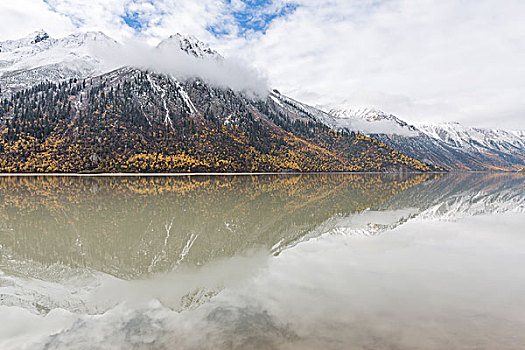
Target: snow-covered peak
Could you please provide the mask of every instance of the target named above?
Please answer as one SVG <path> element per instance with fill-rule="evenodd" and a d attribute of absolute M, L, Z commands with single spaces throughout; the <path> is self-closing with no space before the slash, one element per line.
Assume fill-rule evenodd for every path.
<path fill-rule="evenodd" d="M 43 30 L 40 30 L 33 33 L 32 34 L 32 39 L 31 43 L 34 44 L 44 41 L 50 38 L 48 33 Z"/>
<path fill-rule="evenodd" d="M 279 91 L 274 89 L 274 90 L 270 92 L 269 97 L 272 100 L 284 110 L 288 112 L 288 116 L 295 120 L 294 114 L 295 115 L 307 116 L 307 119 L 301 121 L 313 121 L 321 123 L 335 130 L 339 130 L 344 129 L 339 126 L 336 118 L 318 108 L 307 105 L 281 94 Z"/>
<path fill-rule="evenodd" d="M 361 108 L 354 108 L 338 107 L 336 108 L 326 108 L 329 114 L 336 118 L 341 127 L 345 127 L 349 129 L 353 129 L 368 134 L 398 134 L 406 136 L 414 136 L 418 134 L 416 128 L 410 125 L 391 114 L 385 113 L 379 109 L 367 107 Z"/>
<path fill-rule="evenodd" d="M 34 33 L 22 39 L 6 41 L 0 43 L 0 72 L 4 66 L 6 70 L 23 69 L 29 67 L 41 66 L 56 62 L 56 59 L 62 59 L 66 56 L 73 56 L 78 57 L 91 55 L 91 49 L 96 48 L 104 49 L 108 47 L 118 45 L 118 43 L 101 32 L 88 32 L 72 34 L 62 38 L 56 39 L 49 36 L 45 31 L 41 30 Z"/>
<path fill-rule="evenodd" d="M 91 31 L 87 32 L 75 33 L 61 39 L 59 41 L 63 46 L 72 47 L 78 47 L 84 45 L 88 45 L 99 44 L 113 46 L 118 44 L 115 40 L 109 37 L 101 31 Z"/>
<path fill-rule="evenodd" d="M 411 125 L 391 114 L 386 113 L 374 108 L 348 108 L 344 106 L 333 108 L 323 107 L 336 119 L 337 129 L 345 128 L 349 130 L 355 130 L 368 135 L 418 160 L 438 165 L 448 169 L 454 169 L 487 170 L 517 170 L 525 164 L 525 131 L 509 131 L 497 129 L 488 129 L 465 126 L 457 122 L 429 123 L 425 124 L 415 123 Z"/>
<path fill-rule="evenodd" d="M 72 78 L 79 78 L 103 73 L 106 69 L 104 62 L 95 52 L 104 52 L 119 45 L 118 43 L 101 32 L 86 32 L 72 34 L 62 38 L 52 38 L 43 29 L 29 35 L 22 39 L 5 41 L 0 43 L 0 82 L 3 96 L 7 96 L 11 93 L 31 86 L 46 80 L 55 81 Z"/>
<path fill-rule="evenodd" d="M 43 30 L 38 30 L 21 39 L 11 40 L 0 42 L 0 52 L 4 52 L 2 53 L 13 51 L 23 47 L 40 45 L 45 44 L 49 44 L 52 40 L 47 32 Z"/>
<path fill-rule="evenodd" d="M 204 43 L 193 36 L 189 35 L 184 35 L 177 33 L 164 40 L 159 43 L 158 48 L 170 48 L 174 47 L 179 49 L 189 54 L 199 58 L 210 58 L 220 59 L 223 57 L 221 55 Z"/>
<path fill-rule="evenodd" d="M 119 59 L 132 51 L 136 52 L 133 48 L 122 45 L 101 32 L 80 32 L 61 38 L 54 38 L 48 35 L 45 31 L 41 30 L 21 39 L 0 42 L 0 97 L 7 97 L 14 92 L 19 91 L 44 81 L 59 81 L 74 78 L 83 78 L 103 74 L 124 65 L 148 66 L 149 62 L 142 64 L 136 63 L 134 59 L 128 61 Z M 192 36 L 175 34 L 158 44 L 156 54 L 167 55 L 176 51 L 199 59 L 222 60 L 222 56 L 201 41 Z M 168 49 L 163 53 L 162 48 Z"/>
<path fill-rule="evenodd" d="M 388 120 L 393 121 L 403 127 L 407 127 L 409 125 L 407 123 L 401 120 L 392 114 L 388 114 L 378 109 L 370 107 L 366 107 L 362 108 L 334 108 L 330 109 L 329 113 L 338 118 L 344 119 L 345 118 L 357 119 L 361 119 L 368 122 L 376 122 Z"/>

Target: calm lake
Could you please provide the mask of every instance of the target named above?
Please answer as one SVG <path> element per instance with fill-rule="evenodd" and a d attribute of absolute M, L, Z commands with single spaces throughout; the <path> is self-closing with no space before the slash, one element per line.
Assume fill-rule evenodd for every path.
<path fill-rule="evenodd" d="M 525 341 L 525 174 L 419 174 L 405 175 L 357 174 L 143 177 L 0 177 L 0 349 L 437 349 L 524 349 Z"/>

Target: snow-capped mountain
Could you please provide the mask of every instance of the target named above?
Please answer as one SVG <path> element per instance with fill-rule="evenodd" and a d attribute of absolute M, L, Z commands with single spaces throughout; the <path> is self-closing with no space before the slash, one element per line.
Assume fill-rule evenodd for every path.
<path fill-rule="evenodd" d="M 48 46 L 48 44 L 54 39 L 50 39 L 48 34 L 44 30 L 40 30 L 30 34 L 30 35 L 24 38 L 16 40 L 11 40 L 0 42 L 0 52 L 4 52 L 11 51 L 32 45 L 35 45 L 41 42 L 45 42 L 43 46 Z"/>
<path fill-rule="evenodd" d="M 312 107 L 281 94 L 277 90 L 270 93 L 271 99 L 281 107 L 292 120 L 301 115 L 301 121 L 309 121 L 318 122 L 338 131 L 344 130 L 362 133 L 372 137 L 405 154 L 424 162 L 434 164 L 449 170 L 518 170 L 525 167 L 525 131 L 511 131 L 466 127 L 458 123 L 426 124 L 411 125 L 392 114 L 388 114 L 374 108 L 346 109 L 327 108 L 327 113 L 319 108 Z"/>
<path fill-rule="evenodd" d="M 120 67 L 117 59 L 108 60 L 107 51 L 122 48 L 121 44 L 100 32 L 77 33 L 58 39 L 53 38 L 42 29 L 21 39 L 0 42 L 0 97 L 4 97 L 14 92 L 19 91 L 45 81 L 57 82 L 73 78 L 82 78 L 96 76 Z M 221 55 L 199 40 L 191 36 L 176 34 L 164 40 L 156 47 L 160 50 L 169 50 L 176 49 L 198 58 L 210 58 L 218 60 L 223 59 Z"/>
<path fill-rule="evenodd" d="M 189 35 L 184 35 L 177 33 L 160 42 L 156 47 L 160 49 L 172 48 L 176 48 L 181 50 L 185 52 L 198 58 L 208 58 L 223 59 L 223 57 L 216 51 L 212 49 L 207 45 L 193 36 Z"/>
<path fill-rule="evenodd" d="M 79 78 L 91 76 L 103 73 L 107 68 L 102 60 L 92 53 L 98 50 L 101 51 L 116 47 L 118 43 L 101 32 L 89 32 L 72 34 L 63 38 L 56 39 L 49 36 L 45 31 L 41 30 L 33 33 L 22 39 L 0 42 L 0 85 L 2 96 L 24 89 L 44 81 L 58 81 L 73 78 Z"/>
<path fill-rule="evenodd" d="M 393 121 L 397 124 L 403 127 L 407 126 L 407 124 L 391 114 L 387 114 L 377 109 L 364 107 L 366 108 L 350 109 L 331 109 L 330 114 L 339 119 L 361 119 L 370 122 L 384 121 L 387 120 Z"/>
<path fill-rule="evenodd" d="M 456 122 L 452 123 L 426 124 L 417 125 L 417 128 L 426 134 L 453 147 L 475 152 L 482 152 L 494 150 L 507 153 L 515 153 L 519 154 L 525 152 L 525 141 L 524 132 L 514 131 L 507 131 L 499 129 L 489 129 L 469 127 L 464 126 Z"/>
<path fill-rule="evenodd" d="M 488 129 L 463 126 L 457 122 L 451 123 L 419 124 L 411 125 L 394 116 L 373 108 L 349 109 L 329 109 L 329 114 L 335 118 L 335 127 L 333 119 L 324 123 L 337 130 L 344 129 L 361 132 L 371 136 L 404 153 L 419 160 L 438 165 L 448 169 L 483 170 L 515 170 L 525 167 L 525 131 L 509 131 L 497 129 Z"/>

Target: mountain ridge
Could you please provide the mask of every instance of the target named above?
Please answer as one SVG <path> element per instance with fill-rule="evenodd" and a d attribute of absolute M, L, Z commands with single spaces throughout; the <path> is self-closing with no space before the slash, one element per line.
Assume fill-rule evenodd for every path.
<path fill-rule="evenodd" d="M 414 158 L 440 166 L 450 170 L 456 169 L 469 170 L 518 170 L 525 165 L 525 132 L 462 126 L 459 122 L 421 123 L 409 124 L 394 115 L 385 113 L 377 109 L 341 109 L 328 108 L 329 114 L 336 118 L 336 123 L 328 122 L 334 129 L 358 130 Z"/>

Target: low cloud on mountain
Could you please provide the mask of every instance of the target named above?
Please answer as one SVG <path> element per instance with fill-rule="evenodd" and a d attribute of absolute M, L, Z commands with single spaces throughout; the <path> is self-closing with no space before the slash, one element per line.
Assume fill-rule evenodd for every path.
<path fill-rule="evenodd" d="M 227 88 L 244 93 L 251 97 L 265 97 L 269 90 L 268 82 L 262 73 L 239 60 L 210 55 L 202 57 L 196 57 L 181 50 L 175 46 L 166 45 L 161 47 L 155 47 L 145 44 L 129 42 L 109 49 L 97 50 L 95 47 L 94 54 L 102 58 L 110 67 L 115 68 L 123 66 L 130 66 L 170 75 L 182 80 L 198 77 L 213 86 Z"/>

